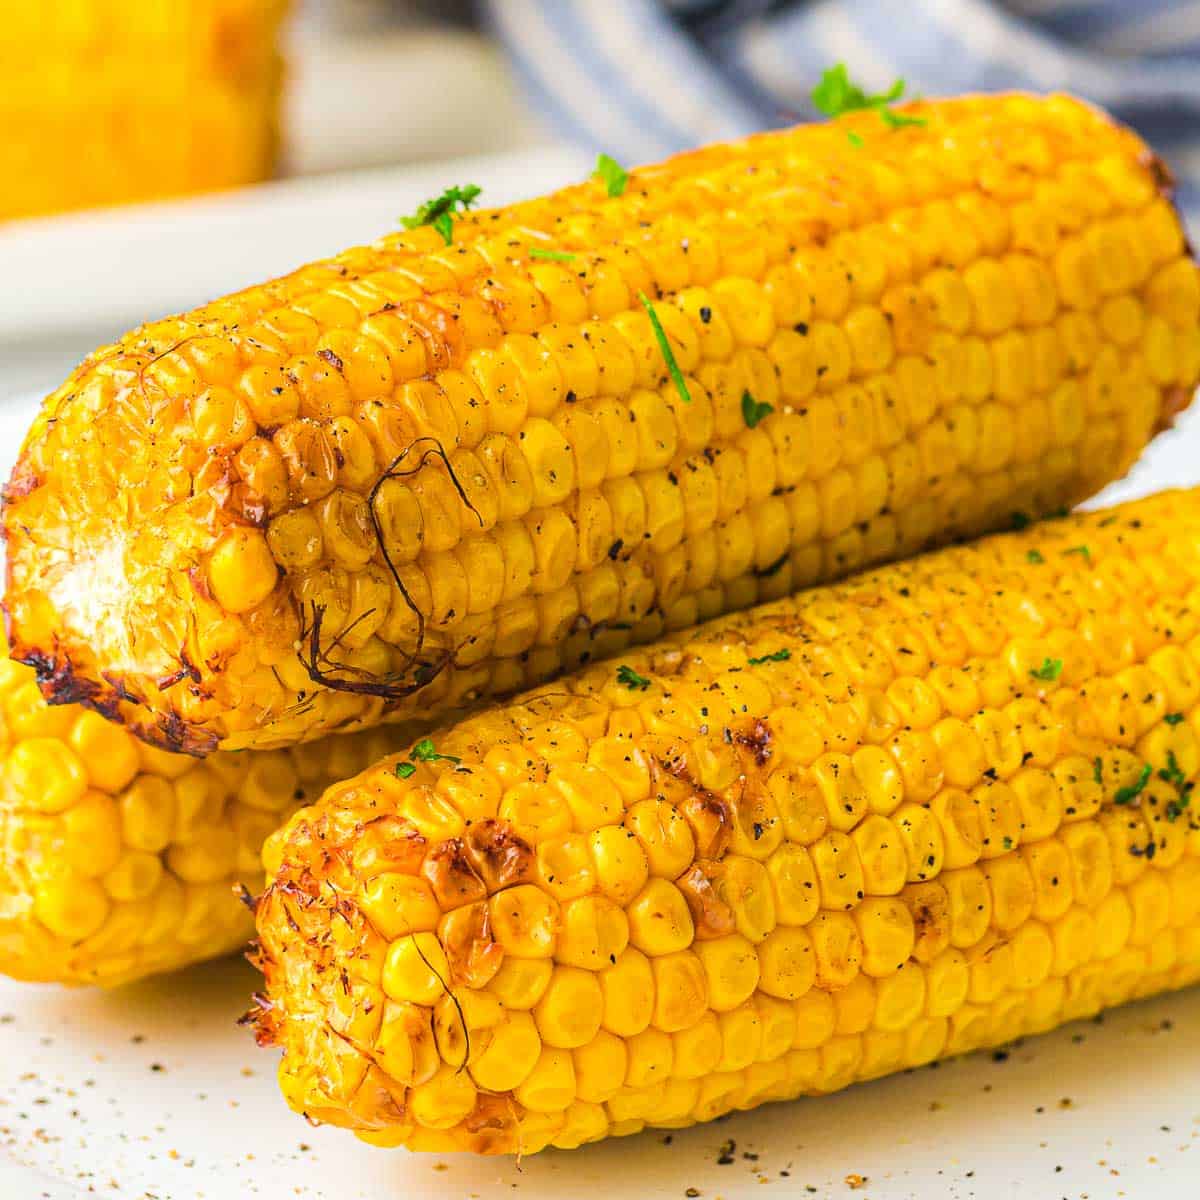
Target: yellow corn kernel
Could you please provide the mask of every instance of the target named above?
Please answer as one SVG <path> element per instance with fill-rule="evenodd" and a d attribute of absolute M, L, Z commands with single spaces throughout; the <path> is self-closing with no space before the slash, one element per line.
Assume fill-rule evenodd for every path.
<path fill-rule="evenodd" d="M 110 910 L 110 903 L 103 888 L 97 882 L 84 878 L 62 876 L 39 885 L 33 896 L 33 911 L 39 921 L 54 934 L 72 942 L 78 942 L 96 932 L 103 924 Z"/>
<path fill-rule="evenodd" d="M 495 938 L 508 954 L 518 957 L 550 957 L 553 953 L 560 917 L 559 904 L 533 885 L 520 885 L 498 893 L 490 902 L 491 920 Z"/>
<path fill-rule="evenodd" d="M 68 739 L 70 745 L 86 768 L 90 785 L 115 796 L 134 779 L 140 765 L 136 749 L 130 736 L 123 730 L 106 721 L 96 713 L 85 711 L 78 714 L 72 724 Z"/>
<path fill-rule="evenodd" d="M 645 885 L 649 869 L 648 857 L 635 834 L 624 826 L 610 825 L 592 831 L 588 838 L 598 887 L 618 905 L 626 905 Z"/>
<path fill-rule="evenodd" d="M 229 531 L 214 549 L 208 565 L 208 579 L 217 603 L 229 613 L 243 613 L 255 608 L 267 598 L 274 588 L 278 577 L 276 565 L 265 537 L 257 531 L 243 528 L 236 528 Z"/>
<path fill-rule="evenodd" d="M 553 969 L 552 963 L 545 959 L 532 959 L 505 957 L 496 973 L 488 984 L 489 989 L 498 997 L 508 1010 L 531 1010 L 544 992 L 549 983 Z"/>
<path fill-rule="evenodd" d="M 830 938 L 814 947 L 814 940 L 804 928 L 779 927 L 758 946 L 759 986 L 766 994 L 783 999 L 794 1000 L 805 994 L 812 986 L 818 974 L 820 946 L 824 946 L 826 955 L 830 954 Z M 827 964 L 825 968 L 827 978 L 829 969 Z"/>
<path fill-rule="evenodd" d="M 648 955 L 662 955 L 685 949 L 693 940 L 694 926 L 688 905 L 678 887 L 664 879 L 651 879 L 628 907 L 629 939 L 633 945 Z"/>
<path fill-rule="evenodd" d="M 655 1027 L 669 1033 L 691 1026 L 703 1015 L 707 1001 L 707 986 L 704 968 L 695 953 L 684 950 L 650 959 L 654 982 L 654 1007 L 652 1020 Z"/>
<path fill-rule="evenodd" d="M 715 1012 L 725 1012 L 738 1007 L 752 995 L 760 982 L 760 957 L 751 943 L 737 933 L 709 941 L 697 942 L 695 950 L 704 968 L 707 981 L 709 1004 Z"/>
<path fill-rule="evenodd" d="M 595 973 L 577 967 L 561 966 L 554 970 L 548 985 L 533 1010 L 538 1032 L 544 1045 L 571 1049 L 591 1040 L 599 1031 L 602 1014 L 602 990 Z"/>
<path fill-rule="evenodd" d="M 576 1097 L 576 1084 L 573 1060 L 569 1051 L 547 1047 L 542 1051 L 533 1069 L 520 1086 L 514 1090 L 514 1094 L 520 1103 L 532 1112 L 561 1112 Z"/>
<path fill-rule="evenodd" d="M 8 786 L 17 807 L 50 814 L 61 813 L 81 799 L 87 787 L 87 773 L 78 756 L 69 748 L 50 738 L 35 737 L 18 742 L 10 751 L 5 768 Z"/>
<path fill-rule="evenodd" d="M 383 990 L 393 999 L 431 1006 L 445 991 L 449 974 L 449 965 L 441 945 L 433 934 L 426 932 L 402 936 L 389 947 L 383 968 L 382 981 Z"/>

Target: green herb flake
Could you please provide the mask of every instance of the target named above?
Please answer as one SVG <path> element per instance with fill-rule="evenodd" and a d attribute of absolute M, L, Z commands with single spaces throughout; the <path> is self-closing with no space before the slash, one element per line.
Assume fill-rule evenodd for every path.
<path fill-rule="evenodd" d="M 782 662 L 787 661 L 791 658 L 790 650 L 786 648 L 782 648 L 772 653 L 759 657 L 752 657 L 747 660 L 749 666 L 757 666 L 772 662 Z"/>
<path fill-rule="evenodd" d="M 559 262 L 573 262 L 577 256 L 573 253 L 535 247 L 531 247 L 528 252 L 530 258 Z"/>
<path fill-rule="evenodd" d="M 1062 552 L 1066 555 L 1079 555 L 1084 558 L 1087 562 L 1091 563 L 1091 557 L 1090 548 L 1086 545 L 1078 545 L 1067 549 Z"/>
<path fill-rule="evenodd" d="M 1003 839 L 1002 844 L 1004 850 L 1011 850 L 1014 844 L 1013 839 L 1009 836 L 1005 835 Z"/>
<path fill-rule="evenodd" d="M 1030 674 L 1033 678 L 1047 682 L 1057 681 L 1061 675 L 1063 668 L 1063 660 L 1045 657 L 1040 668 L 1031 669 Z"/>
<path fill-rule="evenodd" d="M 1098 784 L 1103 784 L 1103 771 L 1102 760 L 1100 757 L 1096 757 L 1093 762 L 1093 779 Z"/>
<path fill-rule="evenodd" d="M 1167 725 L 1172 726 L 1180 724 L 1184 719 L 1184 714 L 1180 712 L 1165 714 L 1164 720 Z"/>
<path fill-rule="evenodd" d="M 1026 557 L 1028 562 L 1032 564 L 1041 564 L 1045 561 L 1043 556 L 1039 550 L 1035 549 L 1031 549 L 1027 553 Z"/>
<path fill-rule="evenodd" d="M 411 761 L 401 761 L 396 764 L 395 769 L 395 775 L 401 779 L 408 779 L 415 773 L 416 767 Z"/>
<path fill-rule="evenodd" d="M 742 396 L 741 406 L 745 423 L 748 428 L 753 429 L 767 416 L 774 411 L 772 404 L 758 402 L 749 391 L 745 390 Z"/>
<path fill-rule="evenodd" d="M 1167 767 L 1158 771 L 1159 778 L 1181 789 L 1187 785 L 1186 777 L 1180 767 L 1173 751 L 1167 750 Z"/>
<path fill-rule="evenodd" d="M 599 153 L 592 177 L 603 183 L 610 198 L 619 197 L 625 192 L 629 177 L 627 171 L 613 158 L 607 154 Z"/>
<path fill-rule="evenodd" d="M 647 313 L 658 345 L 667 366 L 668 372 L 683 403 L 691 404 L 691 397 L 666 333 L 662 325 L 654 306 L 644 292 L 638 291 L 638 298 Z"/>
<path fill-rule="evenodd" d="M 1129 804 L 1141 794 L 1150 778 L 1152 772 L 1149 764 L 1144 764 L 1135 784 L 1126 786 L 1118 789 L 1114 796 L 1114 803 L 1121 805 Z"/>
<path fill-rule="evenodd" d="M 1187 789 L 1180 796 L 1178 800 L 1170 800 L 1165 807 L 1165 815 L 1169 823 L 1174 823 L 1188 808 L 1190 804 L 1190 784 Z"/>
<path fill-rule="evenodd" d="M 1028 527 L 1032 522 L 1032 518 L 1026 513 L 1019 511 L 1014 511 L 1011 515 L 1010 521 L 1012 531 L 1021 531 Z"/>
<path fill-rule="evenodd" d="M 902 98 L 907 84 L 899 77 L 886 92 L 871 95 L 851 81 L 845 63 L 838 63 L 824 71 L 821 80 L 811 93 L 811 102 L 816 109 L 827 117 L 837 117 L 847 113 L 859 111 L 875 111 L 885 125 L 892 129 L 908 126 L 925 126 L 926 119 L 896 112 L 890 105 Z M 852 131 L 847 135 L 852 145 L 862 146 L 862 137 Z"/>
<path fill-rule="evenodd" d="M 630 666 L 623 664 L 617 668 L 616 677 L 618 683 L 631 690 L 646 690 L 650 684 L 650 680 L 639 674 Z"/>
<path fill-rule="evenodd" d="M 863 137 L 855 131 L 848 131 L 847 136 L 848 141 L 854 148 L 862 148 L 865 143 Z"/>
<path fill-rule="evenodd" d="M 449 186 L 441 195 L 420 205 L 413 215 L 400 217 L 400 223 L 405 229 L 412 229 L 426 225 L 434 227 L 442 237 L 447 246 L 453 243 L 453 220 L 455 214 L 465 212 L 472 206 L 482 189 L 475 184 Z"/>
<path fill-rule="evenodd" d="M 416 743 L 410 756 L 414 762 L 424 762 L 447 761 L 457 764 L 462 762 L 460 757 L 438 753 L 431 738 L 426 737 Z"/>

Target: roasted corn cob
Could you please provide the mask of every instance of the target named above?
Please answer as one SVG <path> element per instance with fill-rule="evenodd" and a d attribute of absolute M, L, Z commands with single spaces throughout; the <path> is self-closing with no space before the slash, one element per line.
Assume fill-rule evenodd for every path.
<path fill-rule="evenodd" d="M 280 74 L 276 37 L 285 6 L 280 0 L 82 0 L 72 3 L 29 4 L 20 0 L 0 0 L 0 56 L 5 82 L 0 95 L 0 220 L 232 186 L 265 178 L 274 165 Z"/>
<path fill-rule="evenodd" d="M 1134 135 L 1072 99 L 1005 96 L 922 104 L 909 110 L 923 124 L 890 131 L 872 114 L 698 151 L 631 174 L 619 197 L 597 180 L 524 204 L 417 228 L 140 331 L 93 355 L 44 405 L 7 489 L 8 613 L 16 657 L 35 666 L 51 700 L 86 700 L 161 745 L 193 752 L 295 742 L 323 731 L 446 711 L 481 695 L 506 693 L 627 645 L 949 537 L 1006 524 L 1014 510 L 1044 512 L 1079 499 L 1125 470 L 1156 427 L 1187 402 L 1200 371 L 1200 286 L 1157 162 Z"/>
<path fill-rule="evenodd" d="M 328 738 L 293 750 L 215 755 L 202 763 L 148 746 L 80 706 L 48 707 L 30 669 L 0 657 L 0 972 L 20 979 L 113 985 L 231 951 L 247 941 L 253 926 L 247 911 L 234 894 L 235 884 L 261 886 L 261 843 L 296 807 L 336 780 L 348 778 L 396 745 L 397 729 Z"/>
<path fill-rule="evenodd" d="M 1200 815 L 1190 804 L 1200 762 L 1200 490 L 1175 493 L 938 552 L 710 624 L 477 715 L 328 792 L 267 842 L 269 886 L 257 909 L 267 989 L 256 1016 L 262 1041 L 282 1044 L 281 1084 L 291 1107 L 384 1146 L 526 1153 L 656 1126 L 681 1126 L 769 1100 L 819 1092 L 1038 1031 L 1138 996 L 1200 980 Z"/>

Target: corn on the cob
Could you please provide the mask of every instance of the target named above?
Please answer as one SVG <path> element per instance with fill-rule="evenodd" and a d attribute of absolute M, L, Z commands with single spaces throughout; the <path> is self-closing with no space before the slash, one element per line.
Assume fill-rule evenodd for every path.
<path fill-rule="evenodd" d="M 0 972 L 24 980 L 112 985 L 228 952 L 246 943 L 253 927 L 248 911 L 233 894 L 236 882 L 256 888 L 262 883 L 260 856 L 263 839 L 306 799 L 311 801 L 329 784 L 351 776 L 397 745 L 397 729 L 331 737 L 293 750 L 215 755 L 203 762 L 146 746 L 127 731 L 78 706 L 49 707 L 40 695 L 32 670 L 0 657 Z"/>
<path fill-rule="evenodd" d="M 282 1042 L 281 1086 L 292 1107 L 385 1146 L 526 1153 L 656 1126 L 679 1126 L 766 1101 L 819 1092 L 1044 1029 L 1127 999 L 1200 979 L 1200 813 L 1189 804 L 1200 764 L 1200 491 L 1175 493 L 943 551 L 723 620 L 542 688 L 441 732 L 405 760 L 389 760 L 332 790 L 266 843 L 269 886 L 257 909 L 267 987 L 258 1018 L 262 1040 Z"/>
<path fill-rule="evenodd" d="M 82 0 L 71 4 L 0 3 L 0 58 L 6 83 L 0 95 L 0 220 L 239 185 L 267 177 L 274 163 L 280 74 L 276 37 L 285 6 L 280 0 Z"/>
<path fill-rule="evenodd" d="M 522 205 L 457 218 L 449 246 L 435 228 L 417 228 L 140 331 L 91 357 L 44 405 L 7 490 L 8 606 L 16 656 L 36 667 L 50 699 L 87 700 L 165 746 L 192 751 L 294 742 L 327 730 L 447 711 L 476 696 L 502 693 L 667 631 L 953 536 L 1003 525 L 1015 509 L 1041 513 L 1078 499 L 1123 471 L 1200 376 L 1200 285 L 1156 162 L 1137 138 L 1075 100 L 1005 96 L 915 106 L 925 124 L 888 132 L 875 117 L 755 137 L 634 172 L 619 198 L 594 181 Z M 647 297 L 682 377 L 678 389 L 640 298 Z"/>

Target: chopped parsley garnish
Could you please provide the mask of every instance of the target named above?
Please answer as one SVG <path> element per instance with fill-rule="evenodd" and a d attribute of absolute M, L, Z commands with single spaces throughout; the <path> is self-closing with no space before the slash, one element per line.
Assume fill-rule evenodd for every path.
<path fill-rule="evenodd" d="M 1086 561 L 1091 562 L 1090 548 L 1086 545 L 1078 545 L 1067 549 L 1062 552 L 1067 555 L 1073 554 L 1082 556 Z"/>
<path fill-rule="evenodd" d="M 1014 511 L 1011 515 L 1011 528 L 1015 531 L 1020 531 L 1026 528 L 1032 523 L 1032 519 L 1028 514 L 1018 511 Z"/>
<path fill-rule="evenodd" d="M 1002 842 L 1003 849 L 1007 850 L 1011 850 L 1014 844 L 1011 836 L 1005 835 Z"/>
<path fill-rule="evenodd" d="M 1036 549 L 1032 549 L 1027 552 L 1027 561 L 1033 564 L 1041 564 L 1045 561 L 1041 552 Z"/>
<path fill-rule="evenodd" d="M 1121 805 L 1129 804 L 1141 794 L 1150 778 L 1152 772 L 1149 765 L 1145 763 L 1135 784 L 1126 786 L 1118 789 L 1114 796 L 1114 803 Z"/>
<path fill-rule="evenodd" d="M 412 216 L 402 216 L 399 221 L 407 230 L 430 224 L 438 231 L 447 246 L 453 243 L 453 220 L 456 213 L 466 212 L 483 190 L 475 184 L 449 186 L 441 195 L 422 204 Z"/>
<path fill-rule="evenodd" d="M 654 306 L 644 292 L 638 291 L 638 297 L 648 316 L 656 339 L 667 366 L 668 372 L 683 402 L 691 404 L 691 397 L 669 341 Z"/>
<path fill-rule="evenodd" d="M 925 126 L 926 119 L 898 113 L 889 106 L 901 99 L 906 89 L 906 82 L 899 77 L 886 92 L 871 95 L 851 81 L 845 63 L 839 63 L 825 70 L 819 83 L 811 92 L 811 100 L 815 108 L 827 117 L 835 117 L 854 111 L 875 111 L 888 127 L 894 129 L 906 126 Z M 853 145 L 862 146 L 862 137 L 852 131 L 847 135 Z"/>
<path fill-rule="evenodd" d="M 756 427 L 760 421 L 774 411 L 772 405 L 758 402 L 749 391 L 744 390 L 741 403 L 742 412 L 746 426 L 752 429 Z"/>
<path fill-rule="evenodd" d="M 1188 784 L 1182 789 L 1179 799 L 1169 801 L 1165 807 L 1165 814 L 1168 821 L 1174 823 L 1186 811 L 1190 804 L 1192 784 Z"/>
<path fill-rule="evenodd" d="M 531 247 L 528 253 L 531 258 L 560 262 L 568 262 L 573 261 L 576 257 L 575 253 L 559 251 L 537 247 Z"/>
<path fill-rule="evenodd" d="M 1158 771 L 1158 777 L 1164 781 L 1182 789 L 1187 783 L 1186 777 L 1180 767 L 1173 751 L 1167 750 L 1167 767 Z"/>
<path fill-rule="evenodd" d="M 1050 682 L 1058 680 L 1063 670 L 1063 660 L 1045 657 L 1040 668 L 1031 669 L 1030 674 L 1035 679 Z"/>
<path fill-rule="evenodd" d="M 461 763 L 461 757 L 437 753 L 433 740 L 427 737 L 417 742 L 413 748 L 408 761 L 402 761 L 396 764 L 395 771 L 396 776 L 402 779 L 410 778 L 416 770 L 416 762 L 429 762 L 446 761 L 457 765 Z"/>
<path fill-rule="evenodd" d="M 774 652 L 760 657 L 752 657 L 747 660 L 749 666 L 756 666 L 771 662 L 782 662 L 790 660 L 790 650 L 786 648 L 782 648 Z"/>
<path fill-rule="evenodd" d="M 1103 773 L 1102 760 L 1100 757 L 1096 757 L 1093 762 L 1093 779 L 1098 784 L 1103 784 Z"/>
<path fill-rule="evenodd" d="M 604 153 L 599 153 L 592 177 L 603 183 L 610 198 L 620 197 L 625 191 L 628 181 L 628 173 L 615 159 Z"/>
<path fill-rule="evenodd" d="M 628 665 L 622 664 L 617 669 L 616 676 L 617 682 L 631 690 L 644 690 L 648 688 L 651 680 L 639 674 Z"/>
<path fill-rule="evenodd" d="M 865 143 L 861 135 L 854 131 L 847 131 L 847 139 L 850 144 L 856 148 L 861 148 Z"/>
<path fill-rule="evenodd" d="M 1184 720 L 1184 714 L 1181 712 L 1177 712 L 1173 713 L 1165 714 L 1164 720 L 1167 725 L 1172 726 L 1178 725 L 1180 723 Z"/>
<path fill-rule="evenodd" d="M 447 761 L 457 764 L 461 763 L 461 758 L 455 756 L 438 753 L 431 738 L 426 737 L 416 743 L 410 756 L 414 762 L 424 762 Z"/>

